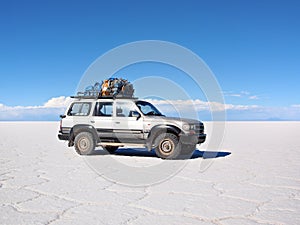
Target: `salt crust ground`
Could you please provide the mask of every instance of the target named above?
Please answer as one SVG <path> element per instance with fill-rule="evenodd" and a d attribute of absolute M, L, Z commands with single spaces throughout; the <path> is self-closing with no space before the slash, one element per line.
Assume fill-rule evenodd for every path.
<path fill-rule="evenodd" d="M 162 183 L 141 188 L 124 186 L 108 181 L 91 170 L 82 157 L 76 154 L 73 148 L 68 148 L 65 142 L 58 141 L 56 137 L 59 123 L 47 122 L 1 122 L 0 130 L 0 224 L 181 224 L 238 224 L 300 224 L 300 170 L 299 166 L 300 156 L 300 122 L 229 122 L 226 126 L 226 134 L 220 152 L 229 152 L 212 159 L 204 159 L 199 157 L 189 160 L 185 168 L 172 178 Z M 134 156 L 125 154 L 112 156 L 131 163 L 159 162 L 161 159 L 153 157 Z M 204 160 L 209 160 L 213 162 L 204 172 L 199 169 Z M 202 145 L 200 151 L 206 150 L 207 145 Z M 97 155 L 91 157 L 112 157 L 104 155 Z M 206 123 L 209 132 L 210 124 Z"/>

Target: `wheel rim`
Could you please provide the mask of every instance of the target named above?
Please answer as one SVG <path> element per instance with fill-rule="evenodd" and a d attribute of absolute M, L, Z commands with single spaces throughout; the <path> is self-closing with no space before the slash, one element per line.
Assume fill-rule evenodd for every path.
<path fill-rule="evenodd" d="M 86 151 L 89 147 L 89 142 L 87 138 L 81 138 L 78 143 L 78 146 L 81 151 Z"/>
<path fill-rule="evenodd" d="M 160 148 L 162 152 L 168 154 L 172 152 L 174 147 L 174 145 L 172 141 L 168 140 L 163 140 L 161 143 Z"/>

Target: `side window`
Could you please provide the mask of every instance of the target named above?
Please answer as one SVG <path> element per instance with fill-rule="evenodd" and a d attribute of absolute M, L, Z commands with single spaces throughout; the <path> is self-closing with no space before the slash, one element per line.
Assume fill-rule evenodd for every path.
<path fill-rule="evenodd" d="M 90 111 L 90 104 L 86 103 L 85 103 L 82 104 L 81 113 L 83 115 L 88 115 Z"/>
<path fill-rule="evenodd" d="M 129 102 L 117 102 L 116 105 L 116 116 L 119 117 L 132 117 L 132 112 L 137 110 L 135 110 L 135 105 L 133 103 Z"/>
<path fill-rule="evenodd" d="M 73 103 L 70 108 L 68 112 L 68 116 L 85 116 L 89 115 L 91 104 L 89 103 Z"/>
<path fill-rule="evenodd" d="M 141 105 L 140 108 L 143 113 L 146 114 L 152 111 L 152 108 L 148 105 Z"/>
<path fill-rule="evenodd" d="M 94 115 L 97 116 L 106 116 L 111 117 L 113 113 L 113 106 L 112 102 L 97 102 L 95 106 L 95 108 Z"/>

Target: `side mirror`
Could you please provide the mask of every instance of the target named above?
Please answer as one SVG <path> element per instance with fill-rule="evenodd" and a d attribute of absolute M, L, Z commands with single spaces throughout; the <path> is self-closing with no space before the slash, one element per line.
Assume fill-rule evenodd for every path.
<path fill-rule="evenodd" d="M 62 119 L 66 117 L 66 115 L 60 115 L 61 120 Z"/>
<path fill-rule="evenodd" d="M 131 113 L 132 117 L 136 117 L 136 121 L 137 120 L 141 117 L 140 113 L 136 111 L 132 111 L 132 115 Z"/>

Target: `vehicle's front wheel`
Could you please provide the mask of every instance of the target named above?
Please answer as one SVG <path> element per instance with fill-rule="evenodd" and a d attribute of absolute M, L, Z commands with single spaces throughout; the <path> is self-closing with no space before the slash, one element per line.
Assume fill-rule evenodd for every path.
<path fill-rule="evenodd" d="M 117 152 L 118 146 L 102 146 L 103 149 L 107 151 L 111 154 L 115 153 L 116 150 Z"/>
<path fill-rule="evenodd" d="M 83 155 L 89 155 L 93 153 L 95 149 L 96 145 L 95 141 L 92 134 L 89 132 L 82 132 L 78 134 L 77 134 L 74 141 L 75 146 L 75 150 L 76 150 L 78 154 Z"/>
<path fill-rule="evenodd" d="M 155 145 L 155 151 L 157 156 L 164 159 L 175 159 L 179 156 L 180 152 L 180 149 L 178 145 L 178 138 L 175 134 L 171 133 L 162 133 L 156 138 Z"/>

